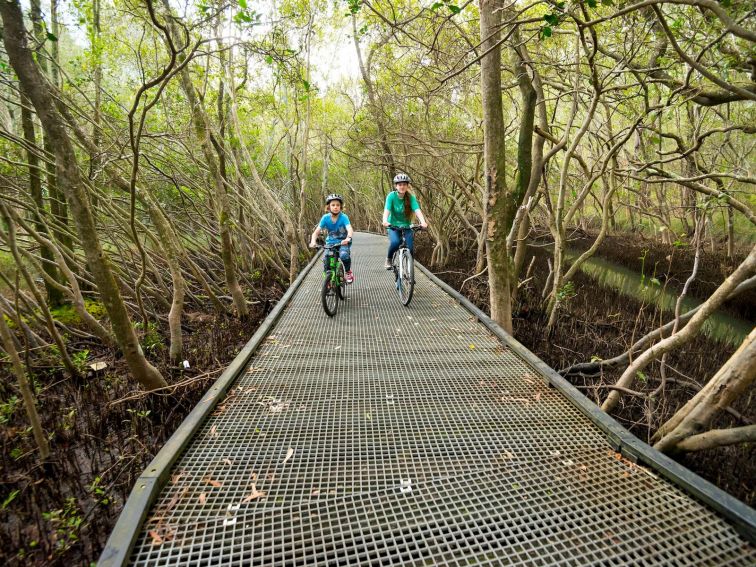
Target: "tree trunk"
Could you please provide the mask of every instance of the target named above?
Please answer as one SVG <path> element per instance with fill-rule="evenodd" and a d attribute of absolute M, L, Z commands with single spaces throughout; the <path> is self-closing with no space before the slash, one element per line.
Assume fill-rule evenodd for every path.
<path fill-rule="evenodd" d="M 211 128 L 207 114 L 195 94 L 188 69 L 185 65 L 180 72 L 181 84 L 189 103 L 196 136 L 201 145 L 208 166 L 215 191 L 215 196 L 218 208 L 218 220 L 221 244 L 221 252 L 227 285 L 239 317 L 247 317 L 249 313 L 245 298 L 237 277 L 231 232 L 231 223 L 230 204 L 224 180 L 221 174 L 220 166 L 213 153 Z"/>
<path fill-rule="evenodd" d="M 512 321 L 510 287 L 510 266 L 506 243 L 509 230 L 507 219 L 511 222 L 512 208 L 507 192 L 504 175 L 505 167 L 504 142 L 505 130 L 501 94 L 501 50 L 498 44 L 502 17 L 503 0 L 480 0 L 480 34 L 483 41 L 480 50 L 487 53 L 481 60 L 481 85 L 484 137 L 484 177 L 487 190 L 487 201 L 485 207 L 487 222 L 486 248 L 488 257 L 491 316 L 506 332 L 512 334 Z"/>
<path fill-rule="evenodd" d="M 45 131 L 55 150 L 58 181 L 70 204 L 80 241 L 96 284 L 110 319 L 114 333 L 132 374 L 145 388 L 152 389 L 167 385 L 162 376 L 145 358 L 134 331 L 108 260 L 103 251 L 85 190 L 85 183 L 80 173 L 74 150 L 60 115 L 57 111 L 48 86 L 34 61 L 26 40 L 21 9 L 18 1 L 10 2 L 0 2 L 0 8 L 4 29 L 3 38 L 7 54 L 23 88 L 30 96 Z"/>
<path fill-rule="evenodd" d="M 42 217 L 45 210 L 40 172 L 39 160 L 34 150 L 36 143 L 36 137 L 32 113 L 29 107 L 30 103 L 26 94 L 21 94 L 21 114 L 24 137 L 28 145 L 27 150 L 27 159 L 29 166 L 29 184 L 31 196 L 36 208 L 34 215 L 34 223 L 37 231 L 46 234 L 48 229 Z M 42 246 L 40 251 L 43 260 L 42 268 L 52 281 L 60 282 L 60 277 L 56 267 L 52 251 L 47 246 Z M 57 288 L 46 281 L 45 285 L 48 305 L 53 308 L 58 307 L 63 304 L 63 295 Z"/>
<path fill-rule="evenodd" d="M 356 50 L 360 70 L 368 97 L 369 109 L 375 121 L 379 139 L 379 143 L 383 153 L 381 158 L 387 170 L 387 176 L 392 187 L 393 185 L 393 179 L 396 173 L 396 168 L 395 161 L 392 150 L 388 141 L 384 119 L 375 94 L 375 90 L 370 75 L 370 61 L 372 53 L 368 56 L 368 60 L 366 63 L 363 59 L 359 43 L 359 34 L 356 25 L 356 17 L 352 14 L 352 20 L 353 38 Z"/>
<path fill-rule="evenodd" d="M 513 34 L 513 62 L 522 100 L 521 117 L 518 141 L 518 172 L 515 182 L 514 202 L 518 204 L 525 202 L 536 190 L 540 182 L 541 171 L 543 166 L 543 147 L 545 140 L 541 135 L 534 138 L 535 112 L 537 108 L 541 108 L 540 117 L 542 123 L 545 119 L 545 104 L 539 77 L 530 59 L 525 42 L 521 42 L 519 28 Z M 527 237 L 530 230 L 530 214 L 526 211 L 520 221 L 517 230 L 511 282 L 513 300 L 517 292 L 517 281 L 525 256 L 527 244 Z"/>
<path fill-rule="evenodd" d="M 655 437 L 662 437 L 654 446 L 659 450 L 670 454 L 679 450 L 699 450 L 713 445 L 712 439 L 704 439 L 697 435 L 706 429 L 719 411 L 727 407 L 739 396 L 747 391 L 756 380 L 756 329 L 754 329 L 735 353 L 717 372 L 707 385 L 660 428 Z M 728 435 L 719 434 L 712 436 L 721 439 L 728 439 Z M 693 436 L 700 437 L 695 441 L 691 440 Z M 687 449 L 685 442 L 688 438 Z"/>
<path fill-rule="evenodd" d="M 10 330 L 1 312 L 0 314 L 0 337 L 4 349 L 11 361 L 13 374 L 15 374 L 17 380 L 21 391 L 25 407 L 32 429 L 33 435 L 40 450 L 40 457 L 43 461 L 48 458 L 50 451 L 48 441 L 41 424 L 40 416 L 37 412 L 32 390 L 27 377 L 26 371 L 15 347 Z"/>
<path fill-rule="evenodd" d="M 16 240 L 16 227 L 5 205 L 0 202 L 0 213 L 7 224 L 8 229 L 6 242 L 13 257 L 16 263 L 16 268 L 20 273 L 24 279 L 31 293 L 34 297 L 43 316 L 49 333 L 59 350 L 61 359 L 64 365 L 71 377 L 78 377 L 78 372 L 69 356 L 66 345 L 57 329 L 53 318 L 43 296 L 39 291 L 34 280 L 23 262 Z"/>

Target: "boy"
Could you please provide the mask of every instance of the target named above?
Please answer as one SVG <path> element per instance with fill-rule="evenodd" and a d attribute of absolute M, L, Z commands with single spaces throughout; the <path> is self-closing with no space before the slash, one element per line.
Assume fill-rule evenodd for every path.
<path fill-rule="evenodd" d="M 348 284 L 353 283 L 354 277 L 351 268 L 351 263 L 350 250 L 353 234 L 353 229 L 350 223 L 348 216 L 341 211 L 343 204 L 343 197 L 338 194 L 329 194 L 325 201 L 327 213 L 321 218 L 320 222 L 311 235 L 310 247 L 315 247 L 317 237 L 321 230 L 327 230 L 326 245 L 342 244 L 339 250 L 339 255 L 346 271 L 345 277 Z"/>

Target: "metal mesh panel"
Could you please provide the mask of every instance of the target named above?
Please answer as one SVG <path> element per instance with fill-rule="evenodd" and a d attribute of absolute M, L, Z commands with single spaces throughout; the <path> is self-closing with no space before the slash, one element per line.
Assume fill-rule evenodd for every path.
<path fill-rule="evenodd" d="M 171 477 L 148 515 L 132 554 L 133 565 L 327 564 L 436 565 L 505 564 L 748 565 L 756 563 L 756 552 L 725 521 L 665 480 L 615 454 L 601 431 L 547 383 L 543 377 L 494 337 L 465 310 L 418 271 L 416 293 L 409 309 L 400 305 L 391 274 L 382 269 L 386 240 L 361 233 L 354 240 L 355 281 L 334 318 L 326 317 L 320 304 L 320 270 L 313 270 L 249 365 L 173 467 Z"/>

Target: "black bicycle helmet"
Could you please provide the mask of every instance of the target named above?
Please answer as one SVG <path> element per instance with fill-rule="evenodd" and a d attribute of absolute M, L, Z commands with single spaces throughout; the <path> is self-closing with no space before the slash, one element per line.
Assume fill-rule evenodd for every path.
<path fill-rule="evenodd" d="M 342 196 L 342 195 L 333 193 L 335 194 L 330 194 L 326 197 L 325 202 L 326 206 L 327 205 L 333 200 L 338 200 L 341 204 L 343 207 L 344 200 Z"/>
<path fill-rule="evenodd" d="M 412 183 L 410 177 L 405 173 L 400 172 L 396 174 L 393 180 L 394 185 L 395 184 L 400 183 L 406 183 L 410 184 Z"/>

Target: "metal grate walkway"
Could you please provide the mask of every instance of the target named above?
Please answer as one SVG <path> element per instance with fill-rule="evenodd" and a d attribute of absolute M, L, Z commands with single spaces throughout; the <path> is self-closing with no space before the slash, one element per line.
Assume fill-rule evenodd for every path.
<path fill-rule="evenodd" d="M 356 281 L 333 319 L 326 318 L 319 301 L 320 260 L 314 265 L 273 329 L 170 469 L 154 478 L 162 487 L 145 518 L 125 510 L 120 526 L 131 521 L 138 533 L 132 549 L 116 529 L 100 562 L 107 565 L 125 547 L 132 565 L 504 565 L 755 565 L 756 550 L 730 523 L 657 473 L 620 455 L 609 437 L 513 348 L 505 345 L 461 305 L 421 272 L 410 308 L 400 305 L 389 274 L 382 267 L 386 239 L 359 233 L 354 246 Z"/>

